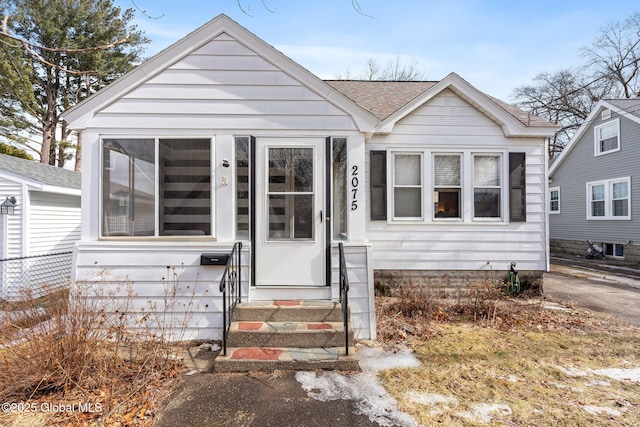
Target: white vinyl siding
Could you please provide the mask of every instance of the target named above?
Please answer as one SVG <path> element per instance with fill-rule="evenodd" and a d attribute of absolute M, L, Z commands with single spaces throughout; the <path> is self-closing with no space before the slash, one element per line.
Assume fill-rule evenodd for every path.
<path fill-rule="evenodd" d="M 611 121 L 594 128 L 594 152 L 596 156 L 618 151 L 620 150 L 620 127 L 619 118 Z"/>
<path fill-rule="evenodd" d="M 545 166 L 545 147 L 543 138 L 507 138 L 499 125 L 452 91 L 445 90 L 396 124 L 391 135 L 375 135 L 366 143 L 369 151 L 423 152 L 424 161 L 424 205 L 426 210 L 422 221 L 367 221 L 367 235 L 373 246 L 373 265 L 375 269 L 398 270 L 488 270 L 487 261 L 494 267 L 507 270 L 513 260 L 521 270 L 543 270 L 547 269 L 546 230 L 546 206 L 547 194 Z M 502 181 L 508 176 L 506 162 L 508 151 L 524 153 L 526 162 L 526 222 L 507 221 L 508 201 L 502 200 L 502 220 L 474 220 L 472 214 L 473 172 L 472 155 L 502 155 Z M 469 193 L 462 200 L 461 219 L 434 218 L 434 196 L 433 156 L 450 154 L 460 156 L 462 175 L 461 188 Z M 502 189 L 506 192 L 507 182 L 502 182 Z"/>
<path fill-rule="evenodd" d="M 630 177 L 587 183 L 587 219 L 591 220 L 606 219 L 627 220 L 631 219 L 630 209 L 631 205 L 631 182 Z"/>
<path fill-rule="evenodd" d="M 80 239 L 80 222 L 81 218 L 80 205 L 80 197 L 76 196 L 32 191 L 30 195 L 30 209 L 28 225 L 29 247 L 29 255 L 36 255 L 72 251 L 76 241 Z"/>

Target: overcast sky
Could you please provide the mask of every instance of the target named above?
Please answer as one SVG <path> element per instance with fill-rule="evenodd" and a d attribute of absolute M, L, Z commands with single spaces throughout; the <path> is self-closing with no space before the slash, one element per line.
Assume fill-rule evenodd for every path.
<path fill-rule="evenodd" d="M 137 6 L 148 15 L 137 12 L 135 23 L 152 41 L 147 50 L 149 56 L 158 52 L 222 13 L 228 16 L 321 78 L 332 79 L 349 70 L 351 76 L 357 77 L 371 57 L 383 66 L 398 57 L 403 64 L 417 63 L 426 80 L 439 80 L 454 71 L 478 89 L 509 102 L 514 88 L 531 83 L 536 73 L 578 66 L 583 62 L 579 54 L 580 48 L 591 45 L 601 27 L 613 21 L 623 20 L 640 9 L 639 1 L 621 0 L 614 2 L 583 0 L 353 0 L 360 8 L 360 14 L 349 0 L 238 0 L 220 0 L 115 0 L 116 4 L 126 8 Z"/>

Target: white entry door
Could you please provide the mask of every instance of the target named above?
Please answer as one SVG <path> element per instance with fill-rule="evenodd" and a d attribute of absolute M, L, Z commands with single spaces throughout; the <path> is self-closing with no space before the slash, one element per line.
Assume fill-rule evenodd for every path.
<path fill-rule="evenodd" d="M 320 138 L 258 138 L 256 149 L 256 193 L 255 280 L 257 286 L 324 286 L 325 263 L 324 212 L 322 212 L 324 201 L 324 183 L 322 178 L 324 167 L 324 140 Z"/>

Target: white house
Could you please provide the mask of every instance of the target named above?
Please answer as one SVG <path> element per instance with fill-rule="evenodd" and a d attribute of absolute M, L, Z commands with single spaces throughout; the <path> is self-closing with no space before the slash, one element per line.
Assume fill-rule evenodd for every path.
<path fill-rule="evenodd" d="M 11 156 L 0 154 L 0 202 L 10 206 L 0 217 L 0 299 L 18 299 L 24 296 L 25 289 L 30 289 L 39 294 L 41 285 L 53 286 L 68 285 L 71 273 L 72 252 L 76 241 L 80 239 L 80 174 L 75 172 Z"/>
<path fill-rule="evenodd" d="M 546 142 L 556 127 L 482 93 L 454 73 L 437 82 L 383 82 L 323 81 L 222 14 L 64 114 L 65 121 L 82 137 L 84 166 L 82 177 L 82 237 L 76 247 L 75 279 L 81 282 L 101 279 L 114 285 L 130 280 L 131 292 L 141 306 L 162 296 L 169 266 L 173 279 L 197 293 L 197 312 L 190 324 L 194 337 L 216 337 L 220 334 L 222 302 L 218 286 L 225 266 L 201 265 L 202 253 L 229 253 L 235 241 L 242 241 L 242 294 L 244 300 L 337 299 L 337 244 L 344 244 L 350 282 L 351 318 L 357 338 L 375 338 L 374 271 L 449 273 L 507 270 L 511 262 L 535 275 L 548 267 L 546 209 Z"/>

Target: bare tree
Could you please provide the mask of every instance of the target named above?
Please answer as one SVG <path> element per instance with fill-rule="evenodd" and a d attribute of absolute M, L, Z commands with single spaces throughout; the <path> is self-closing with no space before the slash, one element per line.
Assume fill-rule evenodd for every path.
<path fill-rule="evenodd" d="M 561 70 L 554 73 L 543 72 L 538 74 L 534 79 L 534 84 L 515 89 L 513 93 L 517 106 L 537 116 L 559 125 L 559 129 L 554 136 L 549 146 L 549 156 L 553 158 L 559 154 L 599 100 L 611 91 L 611 82 L 607 80 L 597 82 L 585 81 L 581 73 L 568 70 Z"/>
<path fill-rule="evenodd" d="M 640 96 L 640 13 L 636 12 L 624 21 L 616 21 L 609 24 L 600 29 L 596 39 L 590 47 L 584 48 L 580 51 L 587 61 L 586 67 L 594 81 L 609 80 L 615 83 L 614 91 L 607 96 L 630 98 Z"/>
<path fill-rule="evenodd" d="M 357 79 L 371 81 L 420 81 L 424 79 L 424 72 L 420 70 L 419 65 L 416 59 L 412 58 L 411 62 L 407 64 L 403 64 L 400 57 L 396 56 L 395 60 L 390 60 L 386 67 L 382 68 L 380 64 L 375 59 L 371 58 L 367 61 L 366 67 L 359 75 Z M 341 80 L 353 78 L 353 73 L 348 69 L 343 73 L 336 74 L 336 78 Z"/>

